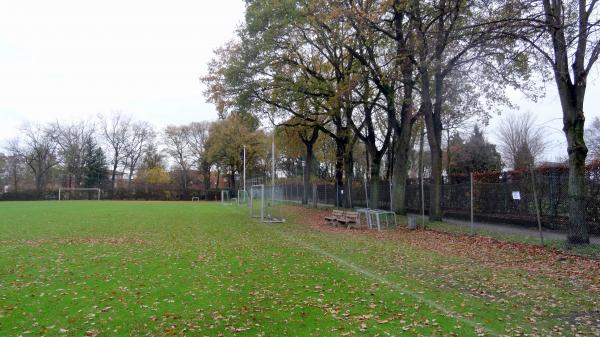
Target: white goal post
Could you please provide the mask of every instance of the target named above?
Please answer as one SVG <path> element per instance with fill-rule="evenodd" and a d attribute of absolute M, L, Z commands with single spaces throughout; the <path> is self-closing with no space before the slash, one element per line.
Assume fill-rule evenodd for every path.
<path fill-rule="evenodd" d="M 79 191 L 86 192 L 96 192 L 97 194 L 97 200 L 100 200 L 102 191 L 100 188 L 59 188 L 58 199 L 59 201 L 64 200 L 64 192 L 74 192 Z"/>
<path fill-rule="evenodd" d="M 237 195 L 237 204 L 240 205 L 244 205 L 248 203 L 249 199 L 248 192 L 245 190 L 238 190 Z"/>
<path fill-rule="evenodd" d="M 249 193 L 250 201 L 249 205 L 250 209 L 251 217 L 260 219 L 261 222 L 266 223 L 279 223 L 286 222 L 282 215 L 280 202 L 281 201 L 275 198 L 274 188 L 265 187 L 265 186 L 261 184 L 259 185 L 252 185 Z"/>
<path fill-rule="evenodd" d="M 261 185 L 252 185 L 250 189 L 250 199 L 249 206 L 251 213 L 251 218 L 259 218 L 262 223 L 264 220 L 264 185 L 260 184 Z"/>
<path fill-rule="evenodd" d="M 228 204 L 231 202 L 231 198 L 230 191 L 228 190 L 224 189 L 222 190 L 221 191 L 221 202 L 223 205 Z"/>

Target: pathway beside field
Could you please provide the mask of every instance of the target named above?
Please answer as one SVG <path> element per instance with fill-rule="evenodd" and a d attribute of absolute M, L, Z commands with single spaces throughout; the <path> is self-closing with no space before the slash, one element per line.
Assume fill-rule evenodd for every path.
<path fill-rule="evenodd" d="M 538 230 L 530 227 L 525 227 L 508 224 L 504 224 L 483 222 L 475 222 L 474 224 L 475 228 L 496 233 L 530 237 L 535 239 L 539 238 L 539 234 Z M 544 228 L 543 234 L 545 239 L 552 240 L 566 240 L 567 236 L 566 232 L 548 230 Z M 448 218 L 444 218 L 443 221 L 447 223 L 466 228 L 470 228 L 470 222 L 462 220 Z M 591 243 L 600 244 L 600 236 L 596 235 L 592 235 L 590 238 Z"/>

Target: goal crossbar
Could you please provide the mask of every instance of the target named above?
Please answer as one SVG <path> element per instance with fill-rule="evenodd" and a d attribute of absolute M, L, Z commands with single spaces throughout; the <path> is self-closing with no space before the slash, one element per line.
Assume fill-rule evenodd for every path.
<path fill-rule="evenodd" d="M 99 188 L 59 188 L 58 199 L 59 201 L 64 199 L 61 197 L 63 196 L 63 192 L 82 191 L 86 191 L 91 192 L 93 191 L 97 192 L 97 200 L 100 200 L 101 198 L 101 194 L 102 190 Z"/>

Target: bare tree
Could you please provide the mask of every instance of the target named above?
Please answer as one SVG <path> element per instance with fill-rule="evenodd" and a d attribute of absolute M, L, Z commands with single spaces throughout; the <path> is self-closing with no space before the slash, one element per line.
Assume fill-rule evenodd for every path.
<path fill-rule="evenodd" d="M 109 160 L 111 167 L 111 181 L 112 185 L 111 189 L 114 190 L 117 170 L 123 159 L 125 154 L 125 149 L 131 123 L 131 118 L 119 112 L 112 112 L 109 117 L 103 116 L 99 116 L 101 133 L 103 139 L 110 153 Z"/>
<path fill-rule="evenodd" d="M 164 131 L 164 142 L 166 146 L 165 152 L 176 162 L 179 169 L 179 173 L 180 185 L 183 199 L 187 198 L 188 183 L 189 177 L 189 171 L 192 165 L 192 155 L 190 147 L 189 138 L 190 130 L 188 126 L 167 126 Z"/>
<path fill-rule="evenodd" d="M 497 132 L 497 136 L 500 142 L 500 151 L 505 161 L 515 169 L 522 169 L 535 164 L 543 154 L 547 147 L 542 128 L 537 126 L 535 117 L 529 112 L 522 114 L 508 114 L 502 121 L 498 127 Z"/>
<path fill-rule="evenodd" d="M 132 123 L 128 131 L 123 150 L 124 166 L 129 170 L 128 181 L 128 190 L 131 194 L 132 180 L 134 173 L 137 169 L 141 159 L 151 143 L 153 143 L 156 135 L 152 126 L 149 123 L 142 121 Z"/>
<path fill-rule="evenodd" d="M 56 130 L 51 126 L 45 126 L 37 124 L 27 124 L 20 130 L 23 137 L 22 143 L 18 140 L 14 140 L 9 143 L 9 150 L 20 158 L 30 169 L 34 177 L 36 190 L 38 197 L 43 197 L 47 185 L 48 179 L 51 169 L 59 163 L 58 158 L 58 145 L 54 140 L 56 136 Z"/>
<path fill-rule="evenodd" d="M 203 186 L 208 189 L 210 184 L 210 171 L 211 163 L 206 153 L 206 146 L 209 135 L 209 131 L 211 123 L 209 122 L 195 122 L 190 124 L 189 129 L 189 140 L 188 140 L 194 163 L 203 176 Z"/>
<path fill-rule="evenodd" d="M 539 0 L 530 2 L 529 31 L 524 31 L 519 37 L 529 44 L 531 50 L 535 51 L 546 63 L 553 74 L 561 104 L 563 121 L 563 129 L 567 142 L 567 151 L 569 158 L 569 217 L 568 242 L 575 244 L 589 244 L 589 231 L 585 216 L 586 189 L 585 176 L 585 166 L 588 150 L 584 138 L 585 115 L 584 106 L 588 77 L 600 55 L 600 8 L 597 0 Z"/>
<path fill-rule="evenodd" d="M 8 182 L 8 160 L 7 156 L 3 153 L 0 153 L 0 193 L 4 193 L 4 186 L 6 186 Z"/>
<path fill-rule="evenodd" d="M 56 131 L 54 140 L 58 145 L 60 158 L 63 164 L 68 177 L 68 187 L 78 186 L 83 180 L 85 159 L 89 148 L 85 145 L 94 140 L 95 135 L 94 130 L 94 123 L 84 121 L 69 123 L 56 121 L 52 126 Z"/>
<path fill-rule="evenodd" d="M 587 128 L 585 137 L 587 146 L 588 146 L 590 156 L 592 157 L 592 160 L 600 160 L 600 117 L 595 117 L 591 124 L 592 125 Z"/>
<path fill-rule="evenodd" d="M 19 151 L 20 150 L 19 141 L 18 139 L 13 139 L 8 142 L 8 146 L 6 147 L 7 153 L 5 157 L 5 173 L 7 177 L 7 181 L 12 187 L 12 193 L 18 193 L 20 184 L 25 171 L 24 163 Z"/>

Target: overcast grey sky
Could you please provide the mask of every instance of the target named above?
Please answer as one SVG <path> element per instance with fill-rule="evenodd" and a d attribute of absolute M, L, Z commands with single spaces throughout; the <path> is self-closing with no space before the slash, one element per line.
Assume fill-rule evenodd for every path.
<path fill-rule="evenodd" d="M 212 105 L 205 103 L 199 78 L 205 71 L 207 62 L 211 59 L 213 50 L 231 38 L 237 25 L 243 20 L 244 4 L 241 0 L 202 1 L 192 0 L 159 1 L 145 0 L 112 0 L 96 1 L 74 0 L 30 0 L 4 1 L 0 5 L 0 140 L 14 136 L 24 121 L 47 121 L 86 117 L 93 118 L 96 114 L 119 110 L 159 126 L 216 118 L 216 111 Z"/>
<path fill-rule="evenodd" d="M 214 106 L 206 103 L 202 94 L 203 88 L 198 79 L 204 72 L 213 50 L 233 37 L 236 26 L 243 20 L 244 2 L 240 0 L 201 1 L 195 0 L 154 1 L 150 0 L 113 0 L 95 1 L 73 0 L 2 0 L 0 6 L 0 147 L 5 139 L 17 136 L 19 127 L 26 121 L 46 121 L 93 118 L 99 113 L 107 113 L 118 110 L 161 127 L 168 124 L 178 124 L 217 118 Z M 553 145 L 547 156 L 551 160 L 564 153 L 564 137 L 561 133 L 560 109 L 555 87 L 550 82 L 546 98 L 536 104 L 515 96 L 522 111 L 533 111 L 539 123 L 554 120 L 543 124 Z M 600 115 L 600 86 L 590 82 L 586 105 L 587 120 Z M 485 132 L 492 139 L 498 118 L 494 118 Z M 594 81 L 598 79 L 596 66 Z"/>

